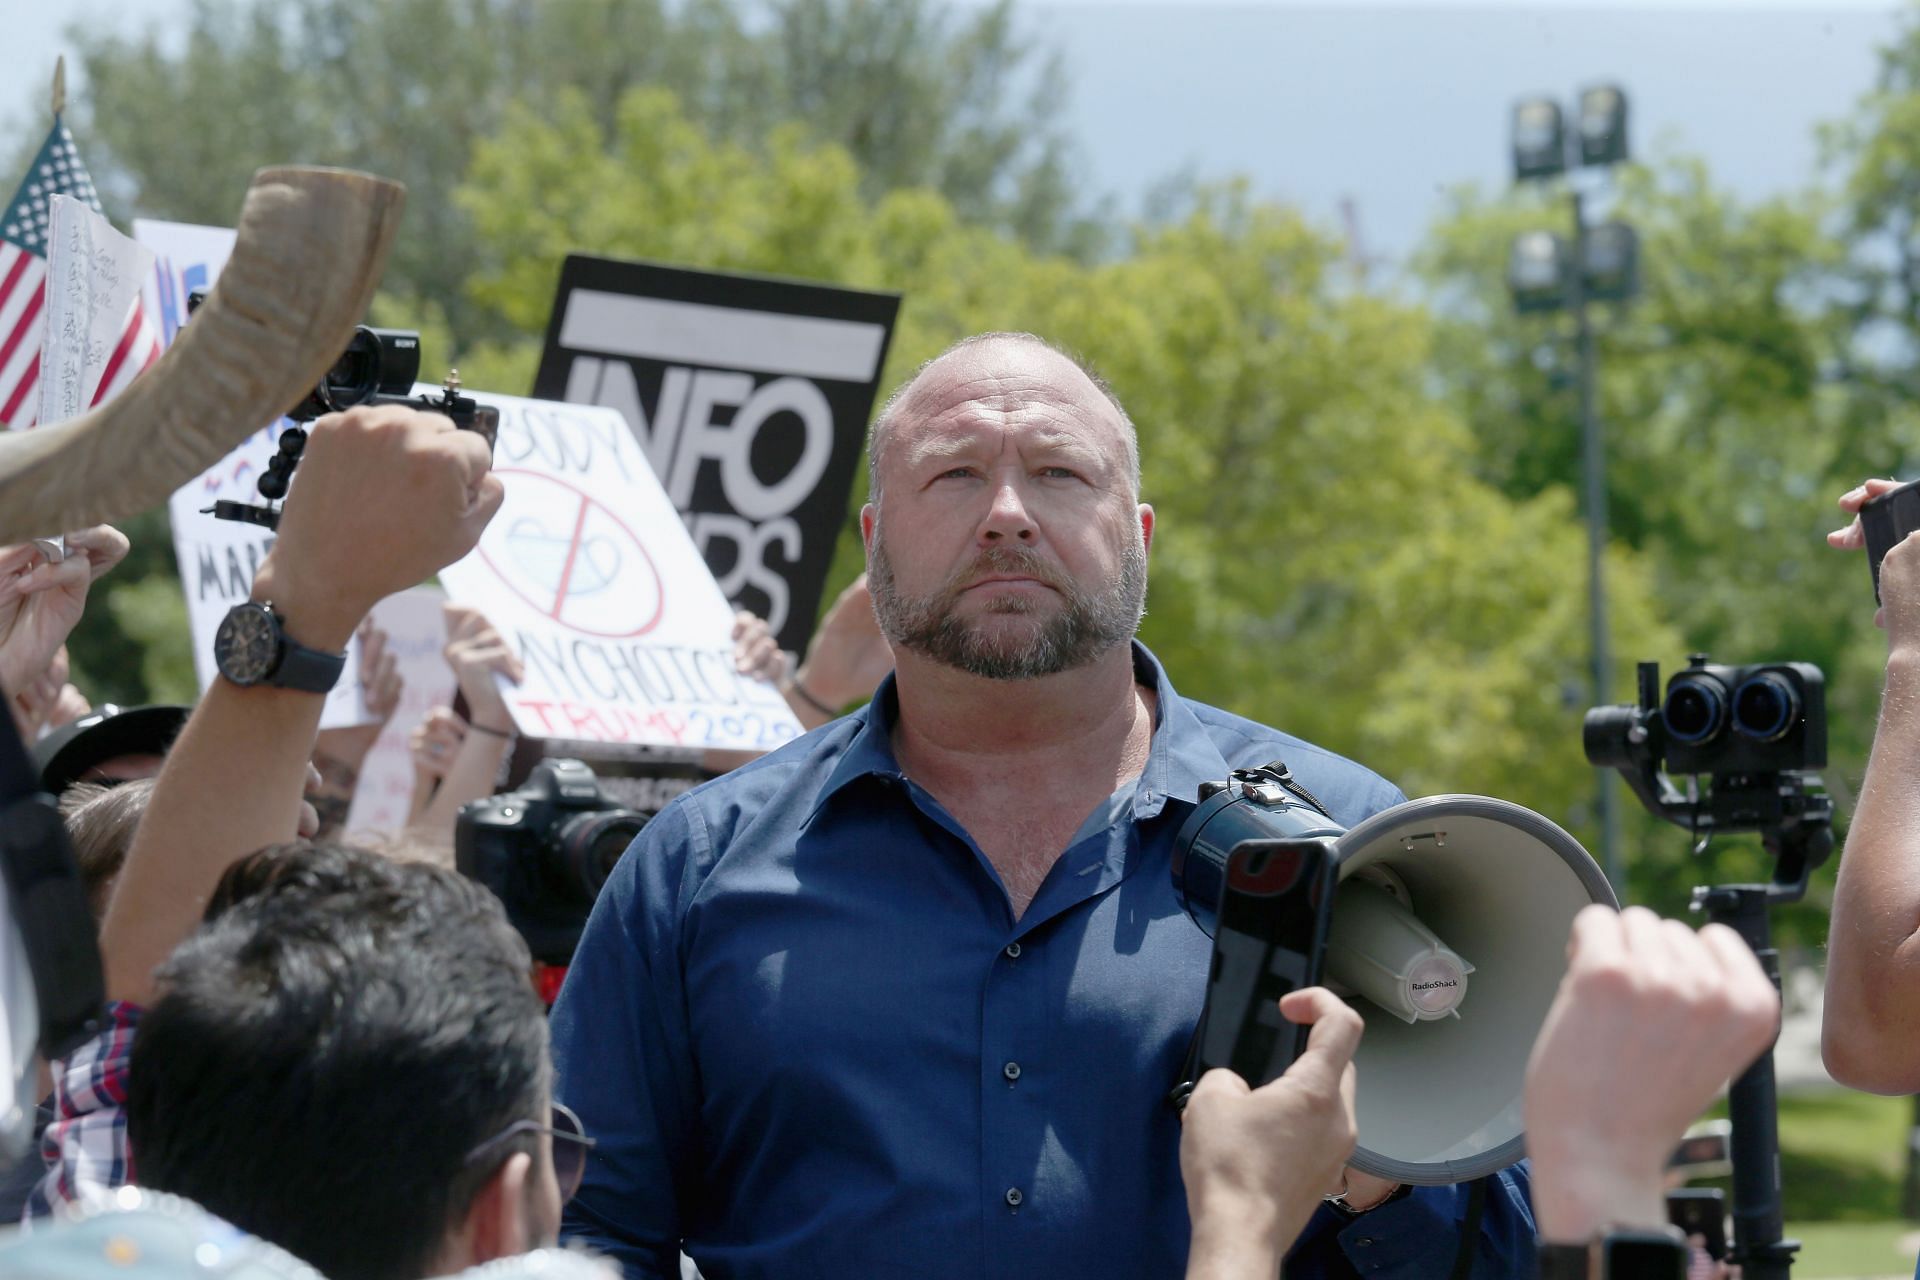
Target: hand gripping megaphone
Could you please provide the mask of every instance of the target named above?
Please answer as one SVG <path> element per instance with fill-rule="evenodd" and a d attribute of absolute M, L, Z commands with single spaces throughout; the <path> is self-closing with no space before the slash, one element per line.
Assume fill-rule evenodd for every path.
<path fill-rule="evenodd" d="M 1199 804 L 1176 838 L 1172 869 L 1175 886 L 1197 924 L 1217 940 L 1206 1011 L 1194 1044 L 1201 1065 L 1227 1065 L 1227 1040 L 1265 1025 L 1279 1030 L 1270 995 L 1314 978 L 1352 1002 L 1367 1024 L 1356 1058 L 1358 1143 L 1350 1164 L 1366 1173 L 1404 1183 L 1440 1186 L 1484 1176 L 1523 1157 L 1522 1085 L 1529 1054 L 1564 972 L 1573 915 L 1590 903 L 1618 904 L 1606 879 L 1585 848 L 1555 823 L 1519 805 L 1477 795 L 1440 795 L 1403 802 L 1344 830 L 1278 762 L 1204 787 Z M 1259 938 L 1246 982 L 1223 981 L 1248 964 L 1248 921 L 1292 936 Z M 1296 910 L 1274 912 L 1291 887 Z"/>

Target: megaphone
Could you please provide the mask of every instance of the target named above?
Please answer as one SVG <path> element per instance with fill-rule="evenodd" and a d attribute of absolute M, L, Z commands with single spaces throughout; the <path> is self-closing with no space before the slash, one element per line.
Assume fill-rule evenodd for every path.
<path fill-rule="evenodd" d="M 1248 841 L 1320 842 L 1336 864 L 1337 880 L 1324 938 L 1325 986 L 1350 999 L 1367 1024 L 1356 1056 L 1358 1141 L 1351 1165 L 1373 1176 L 1419 1185 L 1447 1185 L 1483 1176 L 1518 1161 L 1524 1154 L 1522 1091 L 1526 1061 L 1566 968 L 1566 947 L 1573 917 L 1590 902 L 1618 905 L 1608 881 L 1581 844 L 1552 821 L 1517 804 L 1478 795 L 1439 795 L 1403 802 L 1344 830 L 1278 762 L 1208 786 L 1176 839 L 1172 867 L 1175 884 L 1197 924 L 1212 936 L 1234 851 Z"/>

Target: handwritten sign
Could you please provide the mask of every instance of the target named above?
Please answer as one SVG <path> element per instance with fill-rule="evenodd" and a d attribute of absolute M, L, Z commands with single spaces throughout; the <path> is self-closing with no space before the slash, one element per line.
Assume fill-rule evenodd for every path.
<path fill-rule="evenodd" d="M 532 737 L 687 748 L 769 749 L 801 732 L 776 688 L 737 674 L 732 659 L 731 608 L 621 415 L 615 410 L 475 392 L 476 398 L 501 410 L 494 466 L 505 487 L 505 503 L 473 552 L 439 575 L 452 600 L 482 609 L 523 660 L 525 680 L 500 686 L 518 729 Z"/>
<path fill-rule="evenodd" d="M 345 828 L 349 836 L 365 832 L 398 834 L 405 828 L 413 785 L 413 765 L 408 736 L 433 707 L 451 705 L 455 687 L 454 674 L 442 655 L 447 636 L 442 611 L 444 592 L 426 584 L 388 597 L 372 610 L 373 623 L 387 634 L 387 652 L 394 656 L 403 685 L 397 709 L 363 761 Z"/>
<path fill-rule="evenodd" d="M 253 576 L 274 542 L 274 533 L 257 525 L 217 519 L 207 510 L 220 498 L 260 505 L 257 481 L 288 422 L 284 419 L 253 434 L 226 457 L 171 495 L 169 510 L 179 574 L 187 603 L 197 675 L 204 691 L 217 675 L 212 642 L 229 607 L 249 598 Z M 136 220 L 135 236 L 152 251 L 152 274 L 147 283 L 149 312 L 160 322 L 163 341 L 169 346 L 185 319 L 185 293 L 190 288 L 211 287 L 231 254 L 237 236 L 234 230 Z M 358 678 L 358 642 L 349 645 L 346 666 L 323 708 L 321 728 L 347 727 L 369 721 Z"/>
<path fill-rule="evenodd" d="M 152 252 L 124 236 L 82 202 L 56 192 L 50 198 L 44 333 L 37 422 L 51 424 L 81 416 L 98 388 L 151 266 Z"/>

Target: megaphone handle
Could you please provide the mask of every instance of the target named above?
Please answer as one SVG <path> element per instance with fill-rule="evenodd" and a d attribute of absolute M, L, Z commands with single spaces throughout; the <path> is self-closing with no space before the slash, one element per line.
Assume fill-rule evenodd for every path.
<path fill-rule="evenodd" d="M 1467 1208 L 1462 1220 L 1454 1265 L 1450 1274 L 1450 1280 L 1470 1280 L 1488 1195 L 1489 1185 L 1495 1175 L 1489 1174 L 1471 1181 L 1468 1185 L 1468 1199 Z"/>

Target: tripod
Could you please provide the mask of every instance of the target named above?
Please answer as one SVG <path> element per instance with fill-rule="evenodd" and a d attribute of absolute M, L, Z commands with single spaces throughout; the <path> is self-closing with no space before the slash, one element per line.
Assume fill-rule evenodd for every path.
<path fill-rule="evenodd" d="M 1781 988 L 1778 953 L 1771 941 L 1768 908 L 1801 899 L 1811 874 L 1832 852 L 1831 803 L 1813 772 L 1793 772 L 1714 776 L 1710 798 L 1704 802 L 1682 796 L 1656 768 L 1622 771 L 1633 790 L 1652 813 L 1694 831 L 1698 853 L 1717 830 L 1757 830 L 1776 864 L 1770 883 L 1698 887 L 1693 894 L 1692 909 L 1736 930 L 1752 950 L 1777 991 Z M 1788 1280 L 1798 1241 L 1783 1238 L 1775 1071 L 1771 1047 L 1732 1083 L 1729 1096 L 1732 1139 L 1734 1243 L 1728 1260 L 1741 1266 L 1745 1280 Z"/>

